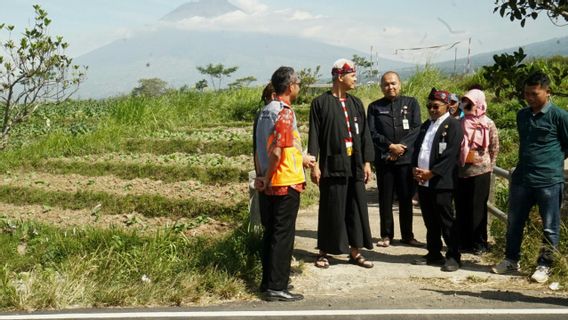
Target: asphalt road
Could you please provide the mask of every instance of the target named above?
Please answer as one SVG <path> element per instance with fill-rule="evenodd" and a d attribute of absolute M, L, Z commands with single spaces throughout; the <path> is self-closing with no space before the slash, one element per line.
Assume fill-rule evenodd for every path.
<path fill-rule="evenodd" d="M 122 310 L 97 312 L 95 309 L 82 312 L 16 314 L 8 315 L 0 315 L 0 320 L 9 320 L 80 319 L 169 319 L 215 319 L 238 320 L 248 320 L 252 318 L 277 320 L 284 319 L 288 320 L 305 319 L 411 319 L 455 319 L 459 320 L 472 319 L 480 320 L 491 319 L 566 319 L 568 315 L 568 308 L 534 308 L 530 307 L 510 309 L 505 308 L 481 309 L 456 308 L 452 309 L 329 309 L 291 310 L 291 304 L 268 310 L 176 310 L 150 311 Z"/>

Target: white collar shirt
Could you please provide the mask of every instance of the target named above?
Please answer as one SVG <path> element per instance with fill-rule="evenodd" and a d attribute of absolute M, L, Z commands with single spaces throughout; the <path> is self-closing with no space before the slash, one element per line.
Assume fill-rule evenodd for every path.
<path fill-rule="evenodd" d="M 418 168 L 426 169 L 430 170 L 430 157 L 433 143 L 435 135 L 441 124 L 451 115 L 447 112 L 441 116 L 435 121 L 431 122 L 427 130 L 422 143 L 419 154 L 418 159 Z M 418 182 L 420 186 L 429 187 L 429 181 L 426 181 L 423 183 Z"/>

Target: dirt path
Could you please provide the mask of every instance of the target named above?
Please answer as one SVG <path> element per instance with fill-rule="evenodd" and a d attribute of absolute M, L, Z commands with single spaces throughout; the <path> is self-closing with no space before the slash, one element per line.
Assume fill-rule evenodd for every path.
<path fill-rule="evenodd" d="M 347 264 L 347 255 L 333 257 L 329 269 L 318 269 L 313 264 L 316 251 L 317 205 L 300 211 L 298 218 L 294 257 L 297 270 L 302 270 L 292 278 L 294 286 L 308 297 L 316 299 L 326 298 L 333 299 L 347 296 L 384 297 L 394 299 L 407 299 L 410 304 L 413 298 L 424 299 L 439 299 L 438 291 L 455 290 L 480 292 L 487 290 L 506 293 L 512 290 L 521 292 L 530 291 L 532 295 L 562 295 L 568 298 L 568 293 L 549 290 L 547 285 L 530 283 L 526 275 L 510 276 L 497 275 L 490 273 L 490 263 L 482 257 L 466 254 L 462 256 L 463 267 L 458 271 L 449 273 L 440 271 L 440 267 L 430 266 L 415 266 L 410 263 L 413 259 L 426 254 L 426 248 L 416 248 L 402 245 L 397 240 L 388 248 L 376 247 L 372 250 L 363 252 L 366 258 L 374 262 L 375 266 L 371 270 Z M 376 184 L 368 186 L 369 209 L 372 231 L 376 242 L 379 233 Z M 425 242 L 425 228 L 419 209 L 415 207 L 414 224 L 415 237 L 421 242 Z M 398 228 L 397 210 L 395 212 L 395 228 Z"/>

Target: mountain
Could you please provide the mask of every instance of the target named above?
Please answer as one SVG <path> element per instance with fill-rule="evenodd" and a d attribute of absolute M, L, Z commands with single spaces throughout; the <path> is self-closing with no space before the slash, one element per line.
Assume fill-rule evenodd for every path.
<path fill-rule="evenodd" d="M 469 70 L 473 71 L 478 69 L 485 65 L 494 65 L 493 55 L 507 53 L 511 53 L 518 50 L 521 46 L 528 58 L 534 58 L 556 56 L 554 55 L 568 56 L 568 36 L 528 44 L 490 52 L 478 54 L 471 56 L 470 61 L 471 66 Z M 454 73 L 454 60 L 434 64 L 432 65 L 446 73 Z M 464 73 L 467 68 L 467 58 L 462 58 L 455 61 L 456 73 Z"/>
<path fill-rule="evenodd" d="M 75 96 L 79 98 L 99 98 L 127 94 L 138 85 L 138 79 L 157 77 L 167 82 L 170 87 L 192 86 L 201 79 L 211 80 L 199 73 L 196 67 L 220 63 L 227 67 L 237 66 L 238 70 L 222 83 L 225 85 L 239 78 L 253 76 L 258 79 L 257 85 L 268 81 L 273 71 L 282 65 L 292 66 L 296 69 L 321 67 L 322 79 L 330 78 L 329 71 L 334 61 L 339 58 L 349 58 L 356 54 L 360 56 L 367 56 L 367 54 L 350 48 L 341 47 L 299 37 L 287 36 L 279 36 L 263 33 L 228 31 L 192 31 L 176 28 L 177 23 L 196 17 L 213 18 L 229 13 L 242 10 L 225 0 L 202 0 L 185 3 L 163 17 L 161 23 L 156 24 L 153 30 L 138 33 L 129 38 L 118 40 L 74 59 L 74 63 L 88 66 L 87 78 Z M 380 60 L 382 68 L 397 69 L 411 66 L 411 64 L 385 59 Z"/>
<path fill-rule="evenodd" d="M 259 33 L 211 31 L 188 31 L 163 27 L 156 30 L 138 34 L 128 39 L 119 40 L 79 57 L 74 60 L 76 64 L 89 66 L 87 79 L 81 86 L 76 96 L 80 98 L 101 98 L 129 93 L 136 86 L 139 79 L 157 77 L 167 82 L 171 87 L 178 88 L 184 85 L 192 86 L 201 79 L 209 79 L 197 71 L 196 66 L 221 63 L 227 67 L 238 66 L 238 70 L 228 79 L 223 80 L 225 85 L 241 77 L 255 76 L 260 84 L 268 81 L 273 71 L 282 65 L 292 66 L 296 69 L 311 68 L 321 65 L 322 78 L 327 78 L 333 62 L 341 57 L 350 58 L 355 54 L 366 57 L 368 54 L 349 48 L 331 45 L 303 38 L 287 36 L 278 36 Z M 381 67 L 389 69 L 398 69 L 411 66 L 410 64 L 386 59 L 381 59 Z"/>
<path fill-rule="evenodd" d="M 206 0 L 208 1 L 191 2 L 183 4 L 160 19 L 163 21 L 177 22 L 188 18 L 195 17 L 213 18 L 231 12 L 240 10 L 239 8 L 231 4 L 225 0 Z"/>

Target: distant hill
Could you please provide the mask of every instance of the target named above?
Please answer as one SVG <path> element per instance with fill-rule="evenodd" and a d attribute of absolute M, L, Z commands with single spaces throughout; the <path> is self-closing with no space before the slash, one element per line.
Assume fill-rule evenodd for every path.
<path fill-rule="evenodd" d="M 196 0 L 182 5 L 164 16 L 161 23 L 155 25 L 151 31 L 140 32 L 127 39 L 118 40 L 75 59 L 75 63 L 88 66 L 87 78 L 75 96 L 79 98 L 101 98 L 129 93 L 136 86 L 139 79 L 156 77 L 168 82 L 170 87 L 192 86 L 201 79 L 210 80 L 197 71 L 196 66 L 221 63 L 227 67 L 236 66 L 240 68 L 229 78 L 224 80 L 224 86 L 240 77 L 254 76 L 260 84 L 267 82 L 273 71 L 281 65 L 289 65 L 297 69 L 321 66 L 322 82 L 330 78 L 329 71 L 332 64 L 338 57 L 350 58 L 354 55 L 367 56 L 368 54 L 349 48 L 327 44 L 305 38 L 289 36 L 277 36 L 263 33 L 228 31 L 189 31 L 175 26 L 194 17 L 214 18 L 242 10 L 225 0 Z M 523 46 L 528 55 L 532 57 L 559 55 L 568 55 L 568 36 Z M 381 70 L 397 70 L 404 79 L 416 71 L 416 64 L 380 58 L 379 63 Z M 471 57 L 471 70 L 475 70 L 484 65 L 493 64 L 493 54 L 513 51 L 518 48 L 510 48 L 503 50 L 475 55 Z M 446 73 L 454 73 L 454 60 L 433 64 Z M 455 61 L 455 71 L 463 74 L 468 60 L 463 58 Z"/>
<path fill-rule="evenodd" d="M 224 82 L 224 86 L 240 77 L 255 76 L 261 84 L 267 82 L 274 70 L 282 65 L 288 65 L 298 69 L 322 65 L 322 78 L 326 78 L 334 61 L 342 57 L 350 58 L 354 55 L 367 56 L 362 52 L 348 48 L 330 45 L 315 41 L 297 37 L 275 36 L 259 33 L 186 31 L 172 28 L 162 28 L 155 31 L 137 35 L 131 38 L 117 41 L 75 59 L 75 63 L 89 66 L 87 79 L 81 86 L 76 96 L 83 98 L 99 98 L 129 93 L 137 84 L 138 79 L 157 77 L 166 81 L 173 87 L 192 86 L 201 79 L 208 79 L 197 71 L 196 66 L 203 66 L 212 63 L 221 63 L 227 66 L 238 66 L 239 70 Z M 397 69 L 411 66 L 411 64 L 381 58 L 380 63 L 384 68 Z"/>
<path fill-rule="evenodd" d="M 190 2 L 186 3 L 180 6 L 173 11 L 164 16 L 161 20 L 175 22 L 196 16 L 208 18 L 215 17 L 231 12 L 239 10 L 239 8 L 231 4 L 225 0 L 206 0 L 208 1 Z"/>
<path fill-rule="evenodd" d="M 558 55 L 564 56 L 568 56 L 568 36 L 566 37 L 556 38 L 540 42 L 533 43 L 485 53 L 478 54 L 471 57 L 471 71 L 476 70 L 485 65 L 494 65 L 493 55 L 507 53 L 511 53 L 518 50 L 519 47 L 522 47 L 528 58 L 547 57 Z M 454 73 L 454 61 L 446 61 L 432 65 L 446 73 Z M 456 73 L 464 73 L 467 66 L 467 58 L 456 59 Z"/>

